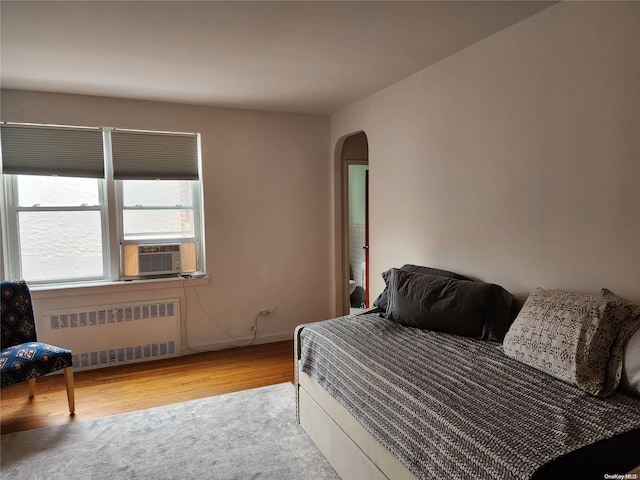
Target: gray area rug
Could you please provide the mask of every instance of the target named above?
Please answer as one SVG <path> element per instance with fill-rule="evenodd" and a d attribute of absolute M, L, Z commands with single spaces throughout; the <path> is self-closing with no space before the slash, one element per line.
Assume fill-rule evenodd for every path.
<path fill-rule="evenodd" d="M 107 417 L 40 429 L 1 435 L 1 479 L 114 479 L 284 479 L 335 480 L 338 476 L 296 421 L 294 387 L 289 383 L 282 384 Z"/>

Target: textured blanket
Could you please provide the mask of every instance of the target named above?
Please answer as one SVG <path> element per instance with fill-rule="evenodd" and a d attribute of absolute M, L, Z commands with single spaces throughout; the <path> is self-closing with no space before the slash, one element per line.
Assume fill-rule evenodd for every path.
<path fill-rule="evenodd" d="M 601 399 L 505 356 L 500 344 L 447 334 L 403 327 L 374 314 L 323 321 L 305 326 L 300 333 L 300 359 L 302 371 L 312 376 L 360 422 L 362 426 L 419 478 L 530 478 L 537 469 L 551 460 L 587 445 L 640 427 L 640 401 L 620 393 Z"/>

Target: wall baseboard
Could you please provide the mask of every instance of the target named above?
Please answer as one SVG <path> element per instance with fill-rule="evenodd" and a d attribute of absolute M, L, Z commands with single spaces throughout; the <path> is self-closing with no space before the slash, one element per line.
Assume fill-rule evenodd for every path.
<path fill-rule="evenodd" d="M 252 345 L 257 345 L 277 342 L 291 340 L 293 339 L 294 331 L 263 336 L 258 336 L 254 342 L 251 342 L 252 336 L 240 338 L 234 341 L 224 341 L 212 343 L 206 343 L 194 345 L 182 345 L 182 355 L 222 350 L 230 348 L 234 348 Z"/>

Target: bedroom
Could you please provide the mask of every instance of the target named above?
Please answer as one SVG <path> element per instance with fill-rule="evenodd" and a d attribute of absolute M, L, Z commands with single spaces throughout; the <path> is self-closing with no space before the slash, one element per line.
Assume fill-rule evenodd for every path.
<path fill-rule="evenodd" d="M 631 3 L 568 2 L 551 6 L 385 88 L 332 113 L 320 115 L 290 114 L 32 91 L 3 83 L 2 121 L 110 126 L 155 130 L 197 131 L 203 135 L 203 171 L 208 280 L 197 280 L 204 307 L 233 334 L 247 339 L 256 313 L 275 306 L 275 315 L 260 325 L 261 342 L 290 339 L 295 326 L 308 320 L 330 318 L 343 311 L 338 206 L 341 200 L 337 186 L 339 147 L 346 136 L 364 130 L 369 141 L 372 292 L 380 292 L 384 286 L 380 272 L 407 262 L 445 268 L 504 286 L 521 300 L 537 286 L 591 292 L 606 287 L 627 298 L 640 301 L 639 199 L 637 158 L 640 150 L 639 71 L 638 5 Z M 35 293 L 36 308 L 41 312 L 115 302 L 183 297 L 180 283 L 163 288 L 110 286 Z M 215 348 L 229 343 L 223 334 L 195 313 L 197 302 L 191 310 L 184 347 Z"/>

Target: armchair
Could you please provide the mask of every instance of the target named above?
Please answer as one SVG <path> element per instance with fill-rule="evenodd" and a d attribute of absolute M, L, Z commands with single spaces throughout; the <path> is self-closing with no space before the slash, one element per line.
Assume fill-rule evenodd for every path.
<path fill-rule="evenodd" d="M 8 282 L 4 280 L 1 284 L 1 353 L 0 357 L 1 377 L 1 388 L 17 383 L 28 380 L 29 399 L 34 397 L 36 377 L 56 371 L 63 370 L 65 381 L 70 414 L 75 415 L 75 406 L 72 361 L 72 351 L 37 341 L 36 330 L 30 291 L 25 281 Z"/>

